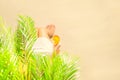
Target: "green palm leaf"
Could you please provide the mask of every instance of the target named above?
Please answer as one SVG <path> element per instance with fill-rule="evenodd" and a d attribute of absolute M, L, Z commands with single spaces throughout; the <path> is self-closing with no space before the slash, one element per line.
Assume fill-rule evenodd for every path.
<path fill-rule="evenodd" d="M 77 60 L 75 60 L 71 58 L 65 54 L 54 55 L 53 57 L 40 53 L 39 54 L 33 53 L 32 48 L 33 45 L 37 37 L 36 34 L 36 30 L 34 26 L 34 22 L 31 17 L 26 16 L 22 16 L 20 15 L 18 20 L 18 24 L 17 28 L 15 32 L 13 32 L 11 28 L 7 26 L 6 25 L 2 18 L 0 16 L 0 80 L 76 80 L 76 74 L 78 70 L 77 65 Z"/>

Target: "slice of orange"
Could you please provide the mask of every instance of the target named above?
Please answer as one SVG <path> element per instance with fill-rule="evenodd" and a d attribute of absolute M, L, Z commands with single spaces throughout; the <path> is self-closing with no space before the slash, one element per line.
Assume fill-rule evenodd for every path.
<path fill-rule="evenodd" d="M 60 37 L 58 35 L 54 35 L 52 39 L 53 41 L 54 46 L 58 45 L 60 41 Z"/>

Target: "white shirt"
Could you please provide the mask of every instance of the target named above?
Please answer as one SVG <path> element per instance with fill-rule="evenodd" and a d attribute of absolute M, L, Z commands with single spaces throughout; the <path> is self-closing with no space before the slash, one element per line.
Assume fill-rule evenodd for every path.
<path fill-rule="evenodd" d="M 48 38 L 44 37 L 39 37 L 35 42 L 32 48 L 33 50 L 33 52 L 37 53 L 41 53 L 50 54 L 51 55 L 52 54 L 54 49 L 52 48 L 54 47 L 53 44 Z"/>

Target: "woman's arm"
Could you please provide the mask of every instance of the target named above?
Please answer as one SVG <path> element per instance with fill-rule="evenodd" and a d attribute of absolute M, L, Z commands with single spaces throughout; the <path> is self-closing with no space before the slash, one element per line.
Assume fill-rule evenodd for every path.
<path fill-rule="evenodd" d="M 40 27 L 36 27 L 37 35 L 38 39 L 40 36 L 40 32 L 39 31 Z"/>

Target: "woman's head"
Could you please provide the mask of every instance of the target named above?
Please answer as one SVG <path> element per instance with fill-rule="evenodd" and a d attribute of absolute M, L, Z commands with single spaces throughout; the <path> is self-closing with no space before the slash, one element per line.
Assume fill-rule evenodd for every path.
<path fill-rule="evenodd" d="M 55 25 L 51 24 L 46 26 L 47 33 L 49 38 L 52 38 L 55 32 Z"/>

